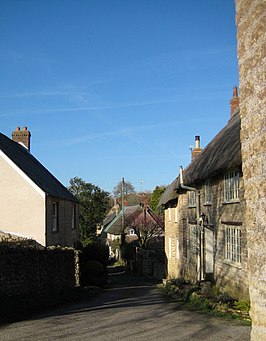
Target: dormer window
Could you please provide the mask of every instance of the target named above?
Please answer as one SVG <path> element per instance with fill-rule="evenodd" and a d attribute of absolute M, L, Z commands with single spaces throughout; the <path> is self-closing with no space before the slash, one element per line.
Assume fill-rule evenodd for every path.
<path fill-rule="evenodd" d="M 225 202 L 229 202 L 238 201 L 239 197 L 239 172 L 238 170 L 234 170 L 234 171 L 227 172 L 224 176 L 224 200 Z"/>

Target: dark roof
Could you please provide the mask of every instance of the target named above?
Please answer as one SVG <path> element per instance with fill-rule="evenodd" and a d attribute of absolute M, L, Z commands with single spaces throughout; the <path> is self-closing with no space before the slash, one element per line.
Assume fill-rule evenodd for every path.
<path fill-rule="evenodd" d="M 240 167 L 242 163 L 241 155 L 240 134 L 240 123 L 239 110 L 236 111 L 227 124 L 212 140 L 203 150 L 185 169 L 183 175 L 183 180 L 185 185 L 191 185 L 217 175 L 229 169 Z M 164 205 L 168 202 L 178 197 L 177 190 L 180 186 L 179 177 L 177 177 L 166 189 L 161 198 L 158 206 Z"/>
<path fill-rule="evenodd" d="M 165 190 L 160 199 L 158 206 L 160 206 L 164 205 L 168 202 L 177 198 L 178 196 L 177 192 L 176 191 L 177 186 L 178 188 L 179 181 L 177 177 Z"/>
<path fill-rule="evenodd" d="M 56 179 L 35 157 L 23 146 L 18 143 L 13 141 L 4 135 L 0 133 L 0 150 L 11 160 L 40 188 L 47 194 L 52 196 L 69 200 L 77 202 L 77 199 L 69 192 L 67 188 Z"/>
<path fill-rule="evenodd" d="M 117 216 L 111 221 L 105 229 L 105 232 L 116 235 L 118 235 L 122 233 L 122 209 Z M 142 212 L 142 209 L 140 205 L 134 205 L 132 206 L 125 206 L 124 209 L 124 215 L 125 221 L 127 217 L 128 217 L 132 214 L 138 211 Z"/>
<path fill-rule="evenodd" d="M 110 234 L 118 235 L 122 233 L 122 209 L 117 216 L 108 224 L 104 231 Z M 125 227 L 127 227 L 127 219 L 130 219 L 130 216 L 135 213 L 138 212 L 143 215 L 143 208 L 139 205 L 133 205 L 131 206 L 125 206 L 124 209 Z M 147 208 L 147 214 L 148 212 L 150 218 L 154 220 L 161 228 L 163 228 L 163 224 L 160 220 L 158 216 L 148 207 Z"/>
<path fill-rule="evenodd" d="M 103 221 L 103 225 L 104 229 L 116 216 L 116 213 L 114 212 L 110 213 Z"/>

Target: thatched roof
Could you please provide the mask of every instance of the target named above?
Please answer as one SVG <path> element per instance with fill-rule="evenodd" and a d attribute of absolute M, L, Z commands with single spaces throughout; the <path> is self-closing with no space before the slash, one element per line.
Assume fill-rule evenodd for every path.
<path fill-rule="evenodd" d="M 217 175 L 229 169 L 241 166 L 242 162 L 241 156 L 240 133 L 240 122 L 239 111 L 238 109 L 228 122 L 227 124 L 212 140 L 194 160 L 184 169 L 183 180 L 185 185 L 189 185 L 204 181 L 204 180 Z M 177 177 L 166 189 L 160 200 L 159 205 L 164 205 L 168 202 L 178 197 L 177 191 L 180 187 L 179 177 Z"/>
<path fill-rule="evenodd" d="M 160 199 L 158 206 L 160 206 L 164 205 L 168 202 L 177 198 L 178 196 L 176 190 L 176 189 L 178 186 L 179 182 L 179 178 L 176 178 L 165 190 Z"/>
<path fill-rule="evenodd" d="M 240 123 L 239 110 L 229 121 L 228 123 L 213 139 L 184 171 L 184 183 L 188 185 L 202 181 L 210 177 L 212 177 L 229 169 L 241 166 L 242 162 L 241 156 L 240 135 Z"/>

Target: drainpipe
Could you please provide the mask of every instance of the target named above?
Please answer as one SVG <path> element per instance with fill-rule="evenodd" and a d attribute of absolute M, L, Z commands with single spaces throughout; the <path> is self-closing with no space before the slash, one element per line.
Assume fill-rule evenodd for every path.
<path fill-rule="evenodd" d="M 200 270 L 198 274 L 198 280 L 204 280 L 204 273 L 203 260 L 203 256 L 204 252 L 203 247 L 204 233 L 202 223 L 202 219 L 200 216 L 200 192 L 195 188 L 184 185 L 183 178 L 183 169 L 181 165 L 180 168 L 180 187 L 188 191 L 194 191 L 196 195 L 196 214 L 197 226 L 199 227 L 200 231 L 200 252 L 198 255 L 198 267 Z"/>

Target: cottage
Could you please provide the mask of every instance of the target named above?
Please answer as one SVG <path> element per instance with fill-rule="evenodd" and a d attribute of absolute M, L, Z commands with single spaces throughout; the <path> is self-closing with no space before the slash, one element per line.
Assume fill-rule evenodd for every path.
<path fill-rule="evenodd" d="M 237 298 L 248 298 L 247 267 L 247 240 L 245 223 L 243 219 L 245 205 L 243 196 L 244 192 L 242 175 L 240 145 L 240 124 L 237 89 L 234 88 L 233 97 L 231 101 L 231 117 L 228 123 L 202 151 L 200 147 L 199 137 L 196 137 L 196 145 L 192 155 L 192 163 L 183 171 L 181 170 L 180 174 L 166 190 L 159 203 L 165 207 L 165 249 L 168 261 L 168 277 L 175 277 L 182 276 L 193 281 L 211 280 L 222 290 Z"/>
<path fill-rule="evenodd" d="M 26 127 L 22 130 L 18 127 L 12 134 L 12 140 L 0 133 L 0 185 L 1 189 L 0 196 L 1 203 L 0 208 L 0 230 L 3 232 L 17 235 L 26 238 L 34 239 L 43 246 L 55 245 L 68 246 L 73 246 L 79 238 L 78 227 L 78 201 L 30 152 L 30 139 L 31 135 Z"/>

